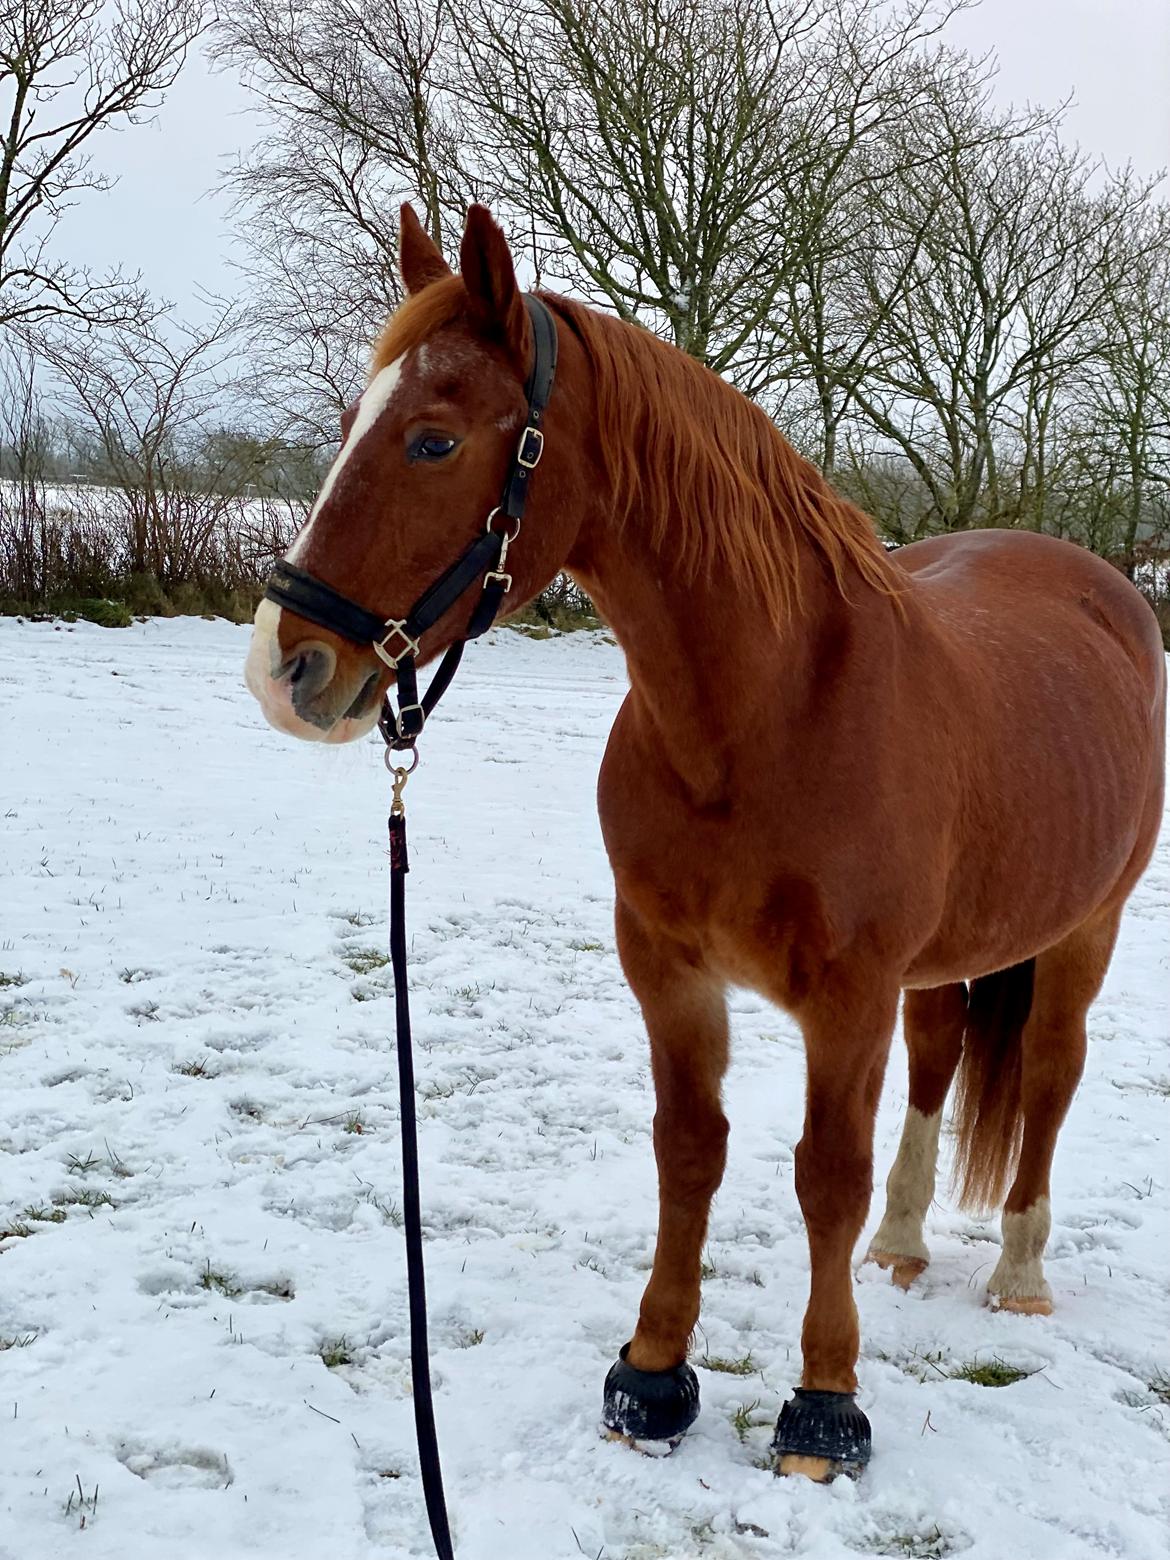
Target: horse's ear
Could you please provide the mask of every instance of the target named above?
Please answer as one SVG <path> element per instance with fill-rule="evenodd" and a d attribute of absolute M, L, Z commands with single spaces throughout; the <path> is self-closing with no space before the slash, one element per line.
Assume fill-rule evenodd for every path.
<path fill-rule="evenodd" d="M 485 207 L 476 203 L 469 208 L 461 248 L 461 273 L 467 292 L 487 328 L 500 337 L 521 374 L 526 372 L 529 353 L 529 324 L 506 238 Z"/>
<path fill-rule="evenodd" d="M 403 204 L 400 211 L 400 270 L 407 292 L 412 295 L 431 283 L 453 275 L 440 251 L 424 228 L 411 204 Z"/>

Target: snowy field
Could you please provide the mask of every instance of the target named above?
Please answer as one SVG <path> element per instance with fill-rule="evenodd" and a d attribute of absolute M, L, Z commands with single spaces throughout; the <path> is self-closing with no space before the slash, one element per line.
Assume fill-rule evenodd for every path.
<path fill-rule="evenodd" d="M 656 1221 L 650 1086 L 641 1022 L 612 952 L 611 887 L 594 811 L 594 775 L 625 681 L 619 651 L 598 637 L 534 643 L 502 630 L 475 648 L 432 730 L 409 794 L 413 868 L 409 891 L 436 1404 L 459 1560 L 543 1560 L 962 1554 L 973 1560 L 1163 1560 L 1170 1548 L 1170 1233 L 1166 1209 L 1170 1052 L 1166 1021 L 1170 835 L 1133 899 L 1107 988 L 1093 1013 L 1090 1064 L 1058 1151 L 1048 1272 L 1059 1308 L 1050 1320 L 990 1314 L 981 1302 L 999 1234 L 938 1201 L 929 1219 L 935 1263 L 909 1296 L 872 1267 L 859 1271 L 862 1402 L 875 1426 L 875 1459 L 861 1484 L 778 1481 L 763 1467 L 775 1417 L 795 1378 L 808 1257 L 791 1175 L 802 1110 L 803 1056 L 793 1024 L 750 994 L 736 997 L 730 1167 L 713 1215 L 697 1351 L 704 1411 L 675 1457 L 653 1462 L 596 1437 L 602 1378 L 634 1322 Z M 429 1554 L 411 1416 L 389 972 L 383 965 L 385 777 L 379 749 L 315 750 L 270 732 L 240 682 L 247 630 L 189 619 L 116 630 L 0 622 L 0 1547 L 1 1560 L 392 1560 Z M 885 1180 L 905 1104 L 905 1058 L 896 1045 L 878 1126 L 878 1180 Z M 1007 1386 L 981 1386 L 954 1373 L 1000 1361 L 1027 1374 Z"/>

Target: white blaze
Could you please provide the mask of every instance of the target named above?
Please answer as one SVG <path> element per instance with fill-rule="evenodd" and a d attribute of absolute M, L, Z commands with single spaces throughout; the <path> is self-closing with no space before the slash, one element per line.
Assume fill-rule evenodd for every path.
<path fill-rule="evenodd" d="M 313 523 L 327 502 L 339 475 L 365 435 L 370 431 L 393 397 L 406 359 L 403 355 L 379 371 L 361 396 L 356 414 L 348 436 L 326 477 L 307 520 L 286 556 L 288 561 L 296 566 L 307 555 Z"/>
<path fill-rule="evenodd" d="M 265 597 L 260 603 L 255 614 L 253 631 L 245 664 L 245 683 L 255 697 L 263 702 L 269 681 L 276 673 L 280 660 L 280 653 L 278 636 L 281 607 Z"/>

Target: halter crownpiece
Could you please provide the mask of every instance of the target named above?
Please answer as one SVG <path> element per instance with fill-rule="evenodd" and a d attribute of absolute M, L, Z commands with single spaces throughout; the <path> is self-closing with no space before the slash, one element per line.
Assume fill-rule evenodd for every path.
<path fill-rule="evenodd" d="M 384 618 L 352 601 L 323 581 L 283 559 L 277 563 L 266 585 L 265 598 L 358 645 L 369 645 L 396 673 L 398 712 L 394 712 L 388 693 L 378 727 L 389 746 L 397 750 L 410 749 L 454 675 L 467 641 L 483 634 L 493 623 L 513 578 L 505 571 L 508 549 L 518 535 L 526 504 L 529 480 L 543 454 L 544 436 L 540 423 L 554 384 L 557 356 L 557 332 L 552 314 L 540 299 L 529 293 L 523 297 L 532 328 L 533 360 L 525 387 L 527 413 L 498 506 L 488 515 L 483 533 L 421 595 L 404 618 Z M 447 649 L 427 691 L 419 698 L 415 665 L 422 635 L 439 621 L 478 578 L 483 586 L 463 635 Z M 494 527 L 500 517 L 506 524 L 502 531 Z"/>

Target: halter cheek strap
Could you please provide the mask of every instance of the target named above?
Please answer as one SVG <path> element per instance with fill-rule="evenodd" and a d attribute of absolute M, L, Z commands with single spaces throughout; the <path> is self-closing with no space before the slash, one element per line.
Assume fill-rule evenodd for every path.
<path fill-rule="evenodd" d="M 557 333 L 552 314 L 540 299 L 529 293 L 524 300 L 532 328 L 533 361 L 526 385 L 527 413 L 498 506 L 488 515 L 483 533 L 427 589 L 402 619 L 380 617 L 285 559 L 277 563 L 266 586 L 265 598 L 356 644 L 371 647 L 396 673 L 397 713 L 387 695 L 378 727 L 391 749 L 410 749 L 458 668 L 466 642 L 483 634 L 492 624 L 513 581 L 505 569 L 508 549 L 518 536 L 526 504 L 529 481 L 544 452 L 542 420 L 554 384 L 557 356 Z M 439 621 L 478 578 L 483 586 L 462 636 L 448 648 L 426 692 L 419 697 L 416 664 L 421 636 Z"/>

